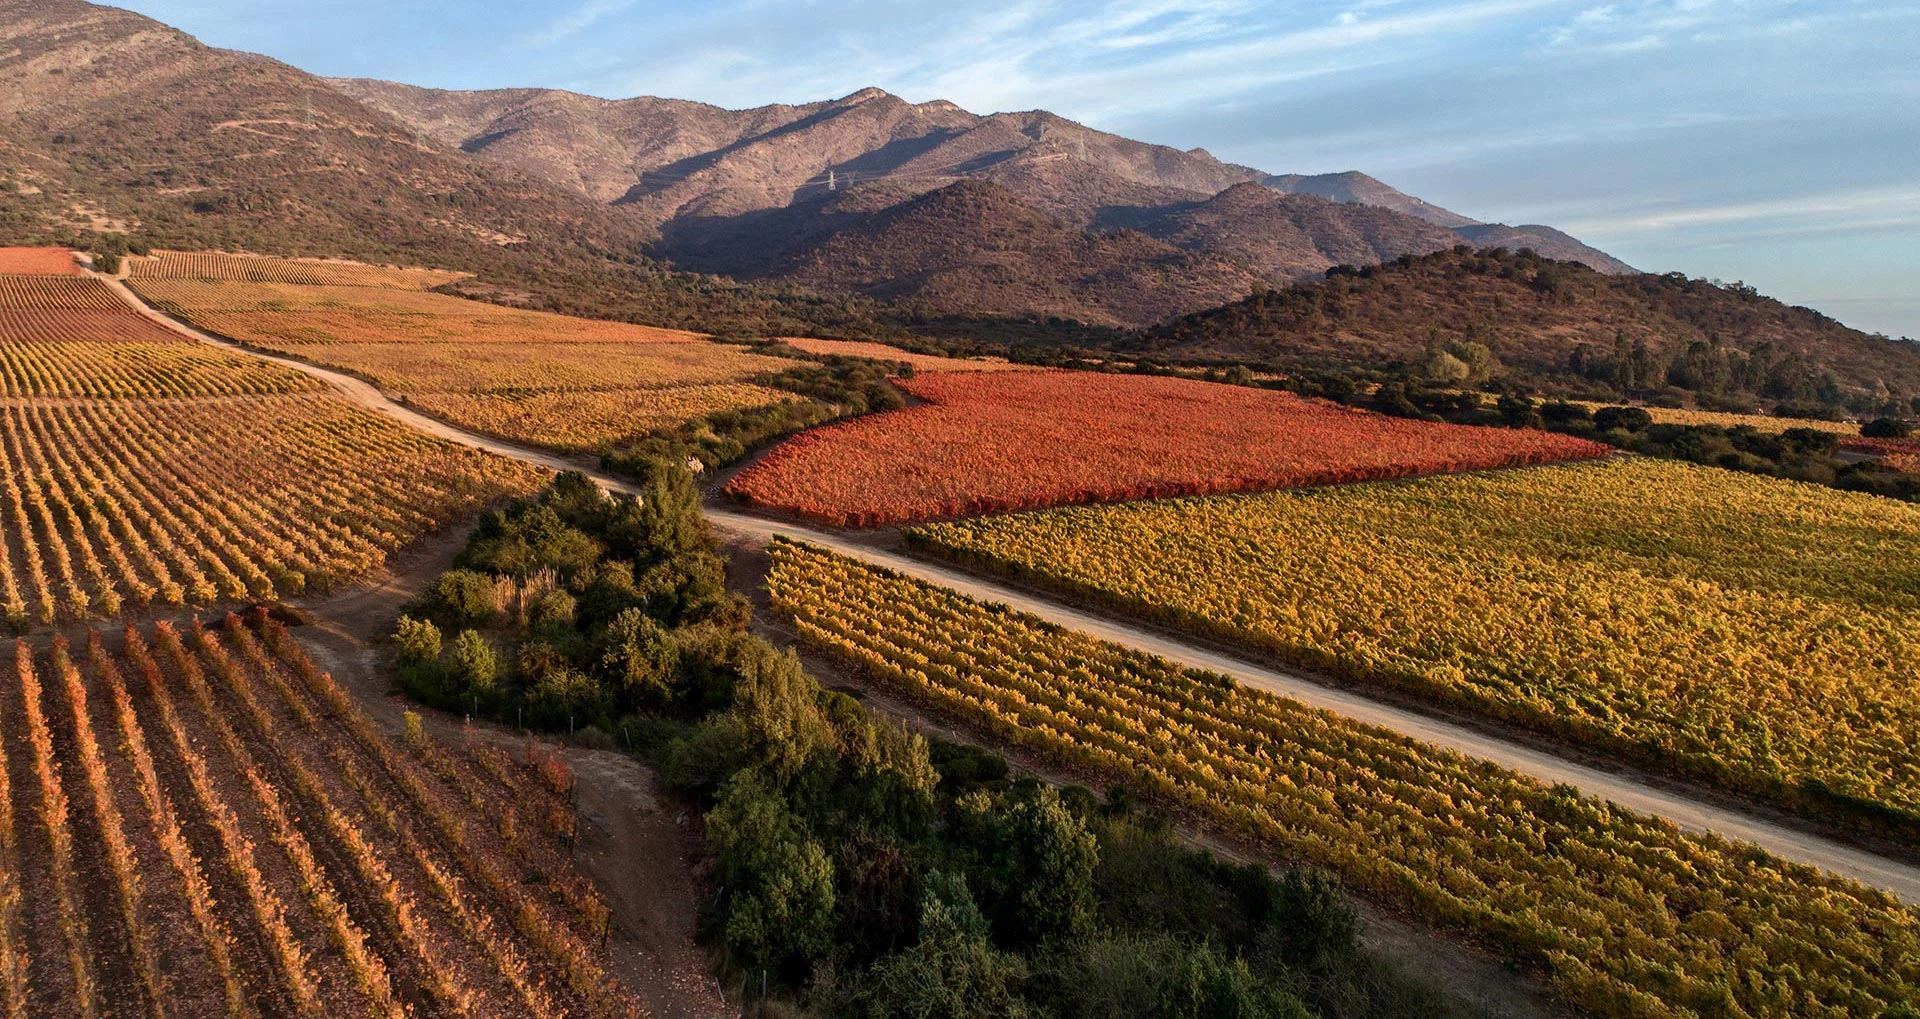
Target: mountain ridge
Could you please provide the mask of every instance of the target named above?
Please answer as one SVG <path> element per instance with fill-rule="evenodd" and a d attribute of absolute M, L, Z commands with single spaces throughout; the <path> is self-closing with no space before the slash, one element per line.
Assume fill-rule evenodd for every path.
<path fill-rule="evenodd" d="M 1302 278 L 1358 256 L 1370 263 L 1450 246 L 1472 229 L 1556 259 L 1578 260 L 1605 272 L 1631 272 L 1633 268 L 1556 230 L 1480 223 L 1390 187 L 1357 171 L 1321 175 L 1277 174 L 1221 161 L 1203 149 L 1182 150 L 1102 132 L 1043 110 L 974 114 L 942 99 L 916 104 L 874 87 L 822 102 L 728 110 L 712 105 L 655 97 L 609 100 L 556 90 L 494 90 L 476 93 L 429 89 L 372 79 L 328 79 L 333 87 L 464 150 L 633 209 L 657 232 L 653 251 L 677 264 L 734 275 L 764 271 L 762 252 L 791 246 L 776 229 L 824 193 L 876 182 L 899 186 L 903 198 L 967 180 L 995 180 L 1026 205 L 1091 230 L 1155 222 L 1152 211 L 1191 207 L 1244 185 L 1331 202 L 1317 217 L 1344 222 L 1328 232 L 1340 240 L 1325 250 L 1313 246 L 1314 232 L 1289 229 L 1285 245 L 1310 247 L 1286 258 L 1260 257 L 1247 264 L 1276 284 Z M 1274 245 L 1249 235 L 1274 216 L 1268 208 L 1246 223 L 1184 234 L 1183 248 L 1234 259 Z M 834 290 L 837 280 L 821 278 L 817 284 Z M 1441 237 L 1420 224 L 1456 233 Z M 928 272 L 953 267 L 929 261 Z"/>

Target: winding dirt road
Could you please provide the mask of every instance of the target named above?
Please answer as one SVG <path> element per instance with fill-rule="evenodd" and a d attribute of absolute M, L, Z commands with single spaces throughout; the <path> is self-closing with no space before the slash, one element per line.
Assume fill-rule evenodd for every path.
<path fill-rule="evenodd" d="M 1243 684 L 1421 740 L 1431 745 L 1492 762 L 1547 783 L 1566 783 L 1631 810 L 1666 818 L 1683 827 L 1757 845 L 1780 858 L 1818 867 L 1920 904 L 1920 868 L 1714 803 L 1706 802 L 1623 775 L 1587 766 L 1481 731 L 1367 697 L 1365 692 L 1332 687 L 1300 675 L 1232 657 L 1140 627 L 1127 625 L 936 563 L 873 548 L 845 536 L 801 525 L 709 507 L 706 514 L 716 529 L 741 538 L 766 541 L 778 536 L 807 542 L 988 601 L 1001 603 L 1061 625 L 1192 667 L 1224 674 Z M 637 487 L 584 465 L 546 452 L 465 431 L 395 403 L 362 379 L 297 360 L 256 351 L 200 331 L 150 308 L 118 279 L 102 277 L 127 303 L 148 318 L 194 340 L 279 363 L 327 382 L 357 405 L 450 441 L 556 470 L 582 470 L 608 491 L 635 493 Z"/>

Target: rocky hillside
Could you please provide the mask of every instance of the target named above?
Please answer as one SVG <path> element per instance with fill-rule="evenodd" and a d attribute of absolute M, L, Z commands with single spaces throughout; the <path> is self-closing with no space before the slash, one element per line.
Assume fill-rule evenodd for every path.
<path fill-rule="evenodd" d="M 1174 356 L 1337 366 L 1418 365 L 1434 348 L 1457 351 L 1470 344 L 1484 346 L 1506 370 L 1633 391 L 1653 391 L 1672 385 L 1705 393 L 1739 393 L 1769 401 L 1831 401 L 1920 395 L 1920 344 L 1861 333 L 1809 309 L 1789 306 L 1741 286 L 1720 285 L 1675 274 L 1604 275 L 1581 265 L 1512 252 L 1461 247 L 1266 292 L 1140 333 L 1138 347 Z"/>
<path fill-rule="evenodd" d="M 631 248 L 643 232 L 635 218 L 501 167 L 417 142 L 412 128 L 351 100 L 297 69 L 257 56 L 215 49 L 140 15 L 72 0 L 0 0 L 0 166 L 14 188 L 16 221 L 36 216 L 42 224 L 117 227 L 182 244 L 246 243 L 256 247 L 444 260 L 457 254 L 540 238 L 607 249 Z"/>
<path fill-rule="evenodd" d="M 1156 322 L 1173 313 L 1231 301 L 1265 285 L 1261 277 L 1236 261 L 1179 247 L 1134 230 L 1089 232 L 1021 202 L 1003 185 L 983 180 L 961 182 L 882 207 L 788 255 L 768 272 L 821 290 L 852 291 L 930 314 L 970 316 L 1065 317 L 1096 325 L 1121 325 Z"/>
<path fill-rule="evenodd" d="M 449 147 L 287 65 L 255 55 L 215 49 L 147 17 L 78 0 L 0 0 L 0 243 L 95 243 L 105 233 L 150 246 L 332 256 L 453 268 L 479 273 L 475 294 L 554 310 L 707 330 L 873 334 L 899 331 L 878 321 L 879 310 L 786 288 L 750 287 L 673 272 L 643 254 L 651 229 L 635 210 L 609 204 Z"/>

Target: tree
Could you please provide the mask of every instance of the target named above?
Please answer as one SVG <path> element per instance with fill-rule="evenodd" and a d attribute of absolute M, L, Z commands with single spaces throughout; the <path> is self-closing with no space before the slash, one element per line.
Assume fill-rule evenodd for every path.
<path fill-rule="evenodd" d="M 1176 970 L 1165 979 L 1157 995 L 1152 1013 L 1153 1019 L 1306 1019 L 1310 1014 L 1298 1000 L 1265 985 L 1252 974 L 1244 959 L 1228 959 L 1210 945 L 1202 944 L 1189 953 Z"/>
<path fill-rule="evenodd" d="M 492 622 L 498 610 L 495 598 L 495 585 L 492 578 L 471 570 L 455 569 L 441 575 L 433 590 L 433 600 L 457 625 L 482 626 Z"/>
<path fill-rule="evenodd" d="M 629 608 L 619 613 L 607 627 L 599 643 L 600 662 L 609 677 L 632 698 L 657 698 L 667 693 L 672 675 L 674 656 L 669 634 L 655 621 L 639 608 Z"/>
<path fill-rule="evenodd" d="M 810 960 L 822 956 L 832 947 L 835 900 L 832 865 L 826 852 L 753 768 L 738 772 L 723 788 L 719 802 L 706 818 L 706 833 L 724 898 L 724 934 L 729 945 L 756 965 L 778 966 L 794 960 Z"/>
<path fill-rule="evenodd" d="M 988 926 L 973 900 L 962 877 L 933 870 L 926 877 L 920 914 L 920 943 L 880 961 L 867 976 L 856 999 L 855 1014 L 866 1019 L 1016 1019 L 1031 1013 L 1017 991 L 1028 975 L 1021 959 L 995 950 L 988 941 Z"/>
<path fill-rule="evenodd" d="M 494 692 L 498 669 L 497 657 L 492 647 L 480 633 L 471 629 L 462 631 L 456 639 L 450 664 L 451 674 L 470 695 L 484 698 L 491 697 Z"/>
<path fill-rule="evenodd" d="M 1430 381 L 1453 383 L 1465 383 L 1473 373 L 1472 368 L 1464 361 L 1445 350 L 1436 348 L 1428 351 L 1421 368 L 1423 376 Z"/>
<path fill-rule="evenodd" d="M 737 721 L 754 756 L 773 778 L 785 783 L 797 779 L 808 767 L 834 751 L 834 730 L 818 704 L 818 686 L 790 650 L 783 654 L 769 646 L 757 643 L 746 648 L 734 667 L 739 673 L 730 714 Z"/>
<path fill-rule="evenodd" d="M 1592 419 L 1592 413 L 1585 407 L 1561 400 L 1547 403 L 1540 408 L 1540 414 L 1544 422 L 1550 426 L 1565 426 L 1577 421 L 1587 421 Z"/>
<path fill-rule="evenodd" d="M 1093 926 L 1094 906 L 1093 875 L 1099 859 L 1097 843 L 1080 818 L 1067 809 L 1056 789 L 1045 785 L 1029 793 L 996 798 L 975 791 L 955 803 L 961 814 L 962 837 L 971 842 L 979 855 L 984 888 L 991 902 L 994 929 L 1001 943 L 1031 946 L 1083 935 Z"/>
<path fill-rule="evenodd" d="M 1513 394 L 1503 394 L 1497 399 L 1496 408 L 1502 419 L 1509 427 L 1517 428 L 1528 427 L 1538 427 L 1544 421 L 1541 413 L 1535 409 L 1534 401 L 1529 397 Z"/>
<path fill-rule="evenodd" d="M 408 616 L 401 616 L 397 623 L 395 641 L 399 649 L 399 659 L 402 665 L 416 665 L 438 661 L 442 651 L 442 636 L 440 630 L 430 621 L 414 619 Z"/>
<path fill-rule="evenodd" d="M 1869 438 L 1881 438 L 1904 439 L 1909 438 L 1913 433 L 1912 423 L 1896 418 L 1884 417 L 1869 422 L 1861 427 L 1861 436 Z"/>
<path fill-rule="evenodd" d="M 1618 406 L 1601 408 L 1593 413 L 1594 427 L 1600 431 L 1622 430 L 1632 432 L 1644 431 L 1651 426 L 1653 422 L 1650 413 L 1639 407 Z"/>

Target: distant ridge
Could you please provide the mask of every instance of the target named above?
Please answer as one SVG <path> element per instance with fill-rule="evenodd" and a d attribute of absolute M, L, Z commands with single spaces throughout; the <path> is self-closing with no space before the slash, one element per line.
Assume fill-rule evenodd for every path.
<path fill-rule="evenodd" d="M 816 103 L 731 110 L 694 102 L 647 97 L 611 101 L 555 90 L 441 91 L 367 79 L 332 79 L 333 87 L 412 126 L 420 135 L 637 213 L 655 232 L 655 252 L 687 267 L 736 275 L 781 275 L 779 256 L 840 229 L 855 229 L 865 213 L 967 180 L 993 181 L 1014 201 L 1083 230 L 1137 229 L 1195 254 L 1235 259 L 1271 283 L 1291 281 L 1343 263 L 1371 264 L 1403 254 L 1424 254 L 1462 241 L 1532 248 L 1551 258 L 1580 261 L 1603 272 L 1628 273 L 1633 268 L 1556 230 L 1484 224 L 1406 194 L 1364 174 L 1279 175 L 1220 161 L 1205 151 L 1150 144 L 1095 130 L 1044 111 L 975 115 L 945 100 L 914 104 L 875 87 Z M 924 261 L 892 260 L 904 275 L 947 272 L 960 266 L 935 254 L 953 248 L 929 241 Z M 1124 319 L 1121 324 L 1146 325 L 1205 299 L 1212 282 L 1186 288 L 1169 279 L 1182 298 L 1157 317 Z M 839 273 L 820 271 L 806 277 L 814 286 L 840 287 Z M 1300 202 L 1259 202 L 1247 189 Z M 849 189 L 864 189 L 857 203 L 839 199 Z M 849 279 L 868 274 L 849 265 Z"/>

